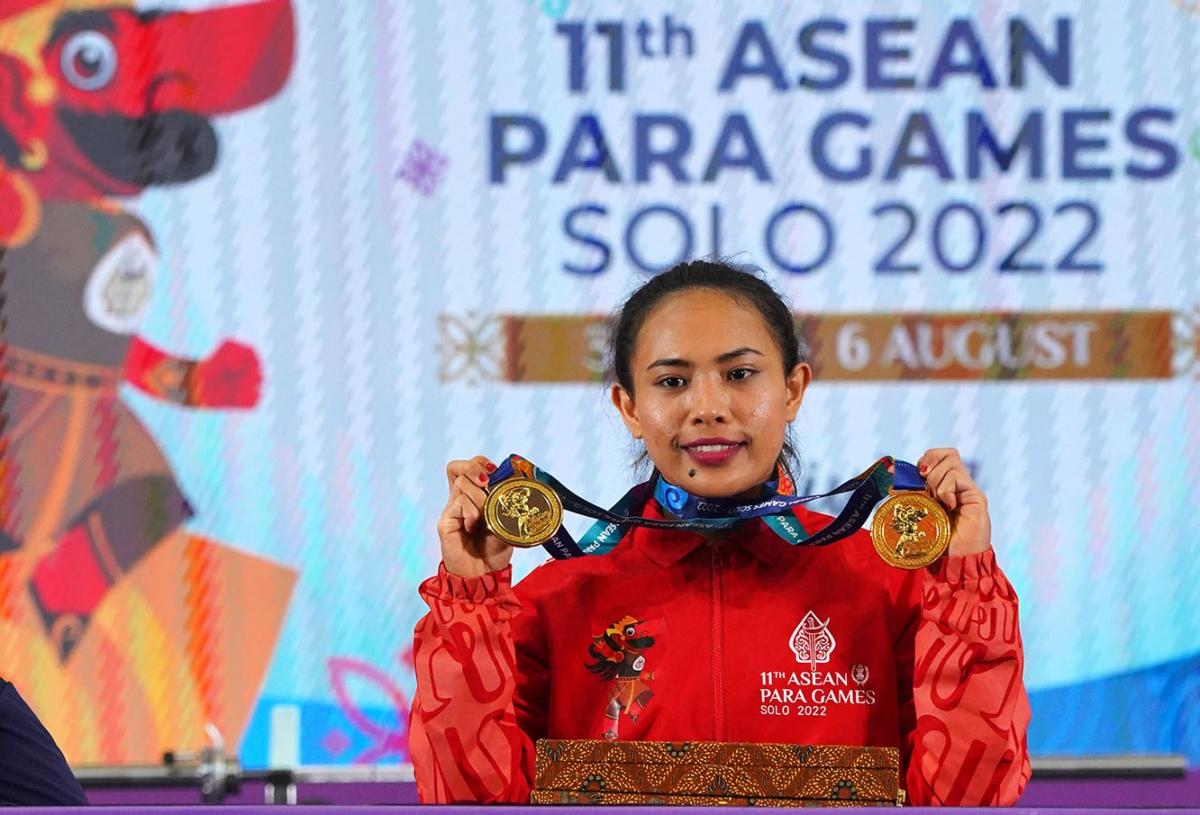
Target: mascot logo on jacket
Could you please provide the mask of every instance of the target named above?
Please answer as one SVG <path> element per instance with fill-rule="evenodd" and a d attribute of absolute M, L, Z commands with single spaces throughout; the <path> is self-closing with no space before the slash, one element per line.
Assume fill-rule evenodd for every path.
<path fill-rule="evenodd" d="M 181 185 L 215 170 L 219 153 L 214 118 L 265 102 L 281 90 L 290 72 L 295 38 L 290 0 L 260 0 L 189 13 L 136 9 L 131 0 L 0 0 L 0 541 L 0 667 L 34 703 L 72 762 L 158 760 L 164 751 L 204 746 L 206 722 L 215 724 L 231 747 L 241 740 L 296 578 L 291 570 L 184 531 L 195 512 L 161 448 L 121 396 L 126 383 L 157 399 L 190 409 L 251 408 L 258 403 L 262 375 L 257 352 L 245 343 L 214 338 L 211 353 L 196 359 L 157 348 L 137 333 L 158 281 L 158 255 L 152 231 L 122 204 L 152 185 Z"/>
<path fill-rule="evenodd" d="M 609 625 L 602 634 L 594 636 L 588 651 L 593 660 L 585 667 L 600 678 L 611 682 L 610 693 L 605 707 L 603 737 L 611 740 L 618 739 L 621 717 L 625 716 L 635 723 L 654 694 L 649 685 L 654 678 L 653 673 L 646 670 L 646 651 L 655 645 L 655 638 L 648 633 L 646 624 L 635 617 L 626 615 Z"/>

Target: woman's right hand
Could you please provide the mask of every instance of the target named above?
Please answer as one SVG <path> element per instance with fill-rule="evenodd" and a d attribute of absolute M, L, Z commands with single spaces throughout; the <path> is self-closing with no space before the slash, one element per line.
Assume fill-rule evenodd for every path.
<path fill-rule="evenodd" d="M 504 569 L 511 561 L 512 547 L 488 531 L 483 513 L 489 475 L 497 468 L 485 457 L 477 455 L 474 459 L 451 461 L 447 466 L 447 477 L 449 485 L 449 498 L 437 525 L 441 546 L 443 562 L 448 572 L 463 577 L 476 577 Z"/>

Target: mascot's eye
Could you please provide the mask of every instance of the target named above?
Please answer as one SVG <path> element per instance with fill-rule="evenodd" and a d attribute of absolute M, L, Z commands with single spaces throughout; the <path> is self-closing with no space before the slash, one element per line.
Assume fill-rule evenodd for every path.
<path fill-rule="evenodd" d="M 62 51 L 61 58 L 62 71 L 67 80 L 78 89 L 88 91 L 98 90 L 108 85 L 116 73 L 118 60 L 116 50 L 112 42 L 103 33 L 88 30 L 74 34 L 67 42 Z"/>
<path fill-rule="evenodd" d="M 631 626 L 627 626 L 624 631 L 626 637 L 631 637 L 635 635 L 636 631 L 635 627 Z"/>

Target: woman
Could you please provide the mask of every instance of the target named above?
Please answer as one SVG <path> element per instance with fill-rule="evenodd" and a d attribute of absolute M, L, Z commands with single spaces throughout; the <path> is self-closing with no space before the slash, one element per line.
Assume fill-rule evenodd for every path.
<path fill-rule="evenodd" d="M 410 750 L 423 802 L 526 802 L 530 794 L 535 740 L 542 737 L 734 741 L 895 746 L 902 750 L 905 789 L 912 804 L 1012 804 L 1030 776 L 1025 736 L 1028 720 L 1015 592 L 995 562 L 986 500 L 953 449 L 934 449 L 916 462 L 930 492 L 949 512 L 953 529 L 948 556 L 924 570 L 903 571 L 880 561 L 865 531 L 823 548 L 787 545 L 760 521 L 747 521 L 720 535 L 638 527 L 608 555 L 546 563 L 512 588 L 509 546 L 488 533 L 480 515 L 493 462 L 481 457 L 448 465 L 450 497 L 438 524 L 443 563 L 419 591 L 431 608 L 414 632 L 417 687 L 410 727 Z M 646 282 L 625 304 L 614 327 L 612 400 L 633 437 L 641 440 L 660 477 L 703 498 L 756 497 L 790 453 L 786 435 L 810 380 L 788 308 L 765 282 L 724 264 L 693 260 Z M 799 507 L 794 516 L 810 535 L 830 519 Z M 664 518 L 664 510 L 651 498 L 640 514 Z"/>

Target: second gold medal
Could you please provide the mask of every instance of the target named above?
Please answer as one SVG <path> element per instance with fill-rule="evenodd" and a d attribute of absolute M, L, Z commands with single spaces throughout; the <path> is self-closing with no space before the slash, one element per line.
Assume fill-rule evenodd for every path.
<path fill-rule="evenodd" d="M 923 492 L 915 491 L 899 491 L 890 495 L 875 512 L 871 530 L 872 541 L 879 556 L 888 563 L 899 568 L 916 569 L 932 564 L 946 551 L 950 538 L 949 517 L 942 506 Z"/>

